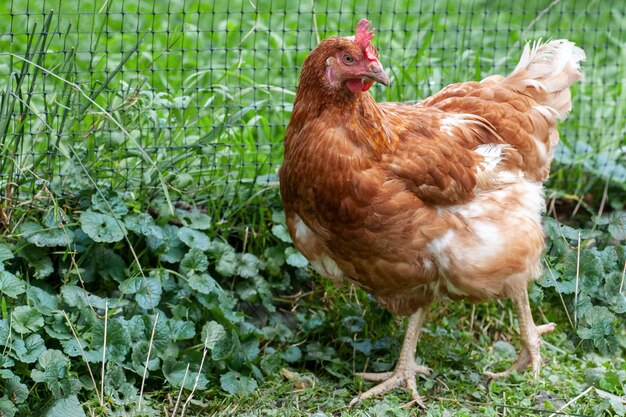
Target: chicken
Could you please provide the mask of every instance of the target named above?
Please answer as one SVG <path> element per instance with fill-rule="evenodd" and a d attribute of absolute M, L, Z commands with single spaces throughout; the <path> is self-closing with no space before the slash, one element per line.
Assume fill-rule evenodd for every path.
<path fill-rule="evenodd" d="M 544 236 L 541 219 L 545 206 L 542 184 L 546 179 L 559 137 L 556 123 L 565 119 L 571 108 L 570 85 L 582 78 L 579 62 L 585 59 L 584 51 L 565 39 L 526 45 L 516 69 L 507 77 L 493 75 L 481 81 L 455 84 L 416 104 L 376 103 L 368 90 L 375 81 L 387 86 L 391 83 L 378 58 L 369 21 L 360 20 L 354 37 L 334 37 L 323 40 L 305 59 L 284 146 L 284 162 L 279 171 L 281 195 L 285 209 L 287 225 L 294 244 L 318 272 L 337 281 L 348 280 L 373 295 L 390 313 L 411 316 L 395 371 L 378 374 L 362 373 L 361 378 L 381 383 L 356 397 L 351 404 L 401 386 L 409 389 L 415 403 L 424 406 L 417 390 L 416 374 L 429 374 L 429 369 L 415 363 L 416 343 L 430 302 L 444 298 L 477 301 L 511 298 L 519 321 L 522 347 L 513 366 L 503 373 L 486 373 L 492 378 L 503 377 L 531 366 L 536 376 L 541 369 L 540 336 L 555 329 L 555 324 L 534 325 L 527 293 L 528 282 L 540 276 Z"/>

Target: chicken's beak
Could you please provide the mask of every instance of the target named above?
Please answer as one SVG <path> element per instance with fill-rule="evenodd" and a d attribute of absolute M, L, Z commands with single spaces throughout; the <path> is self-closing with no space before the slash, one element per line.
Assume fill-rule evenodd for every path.
<path fill-rule="evenodd" d="M 372 80 L 380 83 L 386 86 L 390 86 L 390 80 L 388 76 L 385 72 L 380 62 L 376 61 L 370 64 L 369 70 L 366 76 Z"/>

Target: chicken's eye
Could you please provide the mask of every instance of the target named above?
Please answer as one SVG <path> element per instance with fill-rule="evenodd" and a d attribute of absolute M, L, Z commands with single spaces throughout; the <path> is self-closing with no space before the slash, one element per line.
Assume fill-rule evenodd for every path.
<path fill-rule="evenodd" d="M 347 54 L 343 56 L 343 62 L 348 65 L 349 65 L 355 62 L 355 58 L 352 56 L 348 54 Z"/>

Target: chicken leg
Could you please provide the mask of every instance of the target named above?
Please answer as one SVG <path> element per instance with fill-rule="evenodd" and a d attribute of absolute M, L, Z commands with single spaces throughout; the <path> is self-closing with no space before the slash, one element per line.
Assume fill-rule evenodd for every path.
<path fill-rule="evenodd" d="M 490 378 L 495 379 L 503 377 L 508 377 L 510 373 L 514 371 L 519 372 L 523 371 L 528 365 L 532 366 L 535 377 L 539 376 L 542 361 L 540 353 L 541 340 L 540 336 L 555 330 L 556 324 L 552 323 L 536 326 L 533 320 L 530 308 L 528 296 L 526 288 L 524 288 L 512 297 L 518 318 L 522 343 L 522 348 L 518 354 L 516 362 L 507 370 L 502 372 L 496 373 L 486 371 L 484 374 Z"/>
<path fill-rule="evenodd" d="M 381 383 L 354 398 L 350 403 L 351 406 L 364 399 L 381 394 L 401 386 L 404 386 L 410 390 L 414 403 L 417 403 L 420 407 L 426 408 L 417 390 L 416 377 L 417 374 L 428 375 L 432 372 L 430 369 L 424 366 L 417 365 L 415 361 L 416 345 L 420 332 L 421 326 L 426 316 L 426 308 L 420 308 L 415 313 L 410 316 L 399 358 L 394 371 L 381 373 L 357 373 L 357 375 L 366 380 L 371 381 L 382 382 Z"/>

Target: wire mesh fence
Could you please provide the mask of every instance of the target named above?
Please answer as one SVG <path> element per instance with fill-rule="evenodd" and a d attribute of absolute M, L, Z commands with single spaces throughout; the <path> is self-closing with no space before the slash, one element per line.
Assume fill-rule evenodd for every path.
<path fill-rule="evenodd" d="M 505 73 L 513 70 L 526 39 L 569 38 L 587 51 L 584 82 L 574 90 L 574 111 L 561 128 L 562 138 L 551 185 L 581 194 L 600 183 L 610 183 L 621 189 L 626 186 L 626 1 L 534 0 L 521 2 L 464 0 L 391 0 L 386 2 L 346 0 L 253 1 L 143 0 L 14 0 L 0 4 L 0 153 L 0 182 L 3 207 L 45 200 L 48 191 L 61 196 L 79 195 L 95 188 L 133 191 L 153 195 L 164 191 L 194 198 L 244 198 L 260 187 L 274 187 L 282 155 L 282 142 L 295 92 L 300 64 L 319 39 L 334 35 L 351 35 L 360 17 L 372 19 L 381 60 L 393 79 L 391 88 L 375 87 L 371 91 L 378 100 L 417 101 L 453 82 L 479 79 L 493 73 Z"/>

